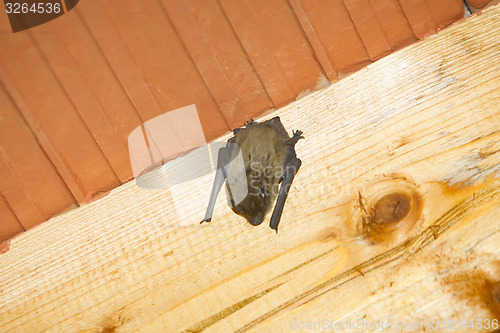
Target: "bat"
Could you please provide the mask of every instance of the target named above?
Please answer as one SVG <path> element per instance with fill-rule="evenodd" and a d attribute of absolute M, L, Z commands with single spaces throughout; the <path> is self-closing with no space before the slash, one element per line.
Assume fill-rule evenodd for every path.
<path fill-rule="evenodd" d="M 288 193 L 294 178 L 301 165 L 301 160 L 296 156 L 295 147 L 296 142 L 303 138 L 302 131 L 293 131 L 293 137 L 289 136 L 278 116 L 264 122 L 260 123 L 253 120 L 245 123 L 244 127 L 233 130 L 234 136 L 228 140 L 226 146 L 219 150 L 218 155 L 217 168 L 205 217 L 200 223 L 211 221 L 216 200 L 222 186 L 226 181 L 226 195 L 229 205 L 235 213 L 243 217 L 251 224 L 255 226 L 261 224 L 276 200 L 269 226 L 277 232 Z"/>

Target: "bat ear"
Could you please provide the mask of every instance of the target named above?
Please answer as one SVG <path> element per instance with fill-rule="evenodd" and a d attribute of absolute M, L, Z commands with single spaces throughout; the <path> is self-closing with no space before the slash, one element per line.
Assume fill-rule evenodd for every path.
<path fill-rule="evenodd" d="M 249 217 L 248 219 L 249 223 L 255 226 L 259 225 L 263 222 L 264 218 L 264 214 L 261 212 L 260 211 L 257 215 Z"/>

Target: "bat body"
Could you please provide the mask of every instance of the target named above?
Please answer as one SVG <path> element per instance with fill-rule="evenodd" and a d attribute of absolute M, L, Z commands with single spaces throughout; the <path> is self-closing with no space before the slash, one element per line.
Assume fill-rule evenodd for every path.
<path fill-rule="evenodd" d="M 276 202 L 270 222 L 270 227 L 277 231 L 290 186 L 301 164 L 301 160 L 297 158 L 294 147 L 297 141 L 302 138 L 302 131 L 295 131 L 290 139 L 278 116 L 261 123 L 250 121 L 244 127 L 233 130 L 234 136 L 228 140 L 226 147 L 219 150 L 216 174 L 206 214 L 202 222 L 207 222 L 211 221 L 216 198 L 224 182 L 226 182 L 226 193 L 229 205 L 235 213 L 245 218 L 253 225 L 260 225 L 276 200 Z"/>

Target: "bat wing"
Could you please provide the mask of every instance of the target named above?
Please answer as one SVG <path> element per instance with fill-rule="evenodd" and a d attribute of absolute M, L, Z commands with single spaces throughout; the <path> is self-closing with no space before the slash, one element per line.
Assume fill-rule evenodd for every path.
<path fill-rule="evenodd" d="M 228 140 L 226 147 L 221 148 L 218 153 L 217 168 L 207 209 L 204 219 L 199 223 L 207 222 L 211 221 L 216 200 L 225 180 L 227 179 L 227 169 L 231 159 L 233 149 L 235 144 L 234 141 L 234 137 Z"/>
<path fill-rule="evenodd" d="M 289 190 L 292 184 L 293 180 L 301 165 L 301 160 L 296 157 L 295 151 L 292 148 L 285 159 L 285 162 L 283 167 L 282 180 L 276 203 L 271 217 L 270 223 L 270 227 L 277 232 L 280 221 Z"/>

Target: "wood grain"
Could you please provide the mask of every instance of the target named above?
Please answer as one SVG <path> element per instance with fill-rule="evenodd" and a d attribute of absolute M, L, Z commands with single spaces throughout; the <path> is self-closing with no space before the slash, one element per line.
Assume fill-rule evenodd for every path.
<path fill-rule="evenodd" d="M 405 331 L 418 332 L 432 320 L 444 325 L 447 318 L 491 320 L 500 315 L 497 292 L 500 279 L 500 225 L 498 221 L 500 197 L 500 93 L 500 6 L 492 7 L 414 45 L 398 51 L 323 90 L 300 100 L 267 116 L 279 114 L 287 130 L 302 129 L 307 137 L 295 147 L 303 163 L 292 187 L 278 234 L 265 225 L 253 227 L 231 212 L 220 195 L 211 224 L 200 225 L 214 173 L 203 173 L 203 148 L 147 174 L 147 181 L 160 182 L 164 170 L 171 185 L 165 190 L 146 190 L 131 182 L 112 191 L 107 197 L 55 218 L 13 239 L 10 251 L 0 257 L 0 331 L 95 332 L 244 332 L 248 331 L 287 332 L 295 326 L 323 321 L 390 321 L 394 324 L 415 323 Z M 182 183 L 172 183 L 174 171 L 197 176 Z M 384 216 L 381 203 L 399 194 L 399 198 Z M 360 331 L 352 327 L 345 331 Z"/>

